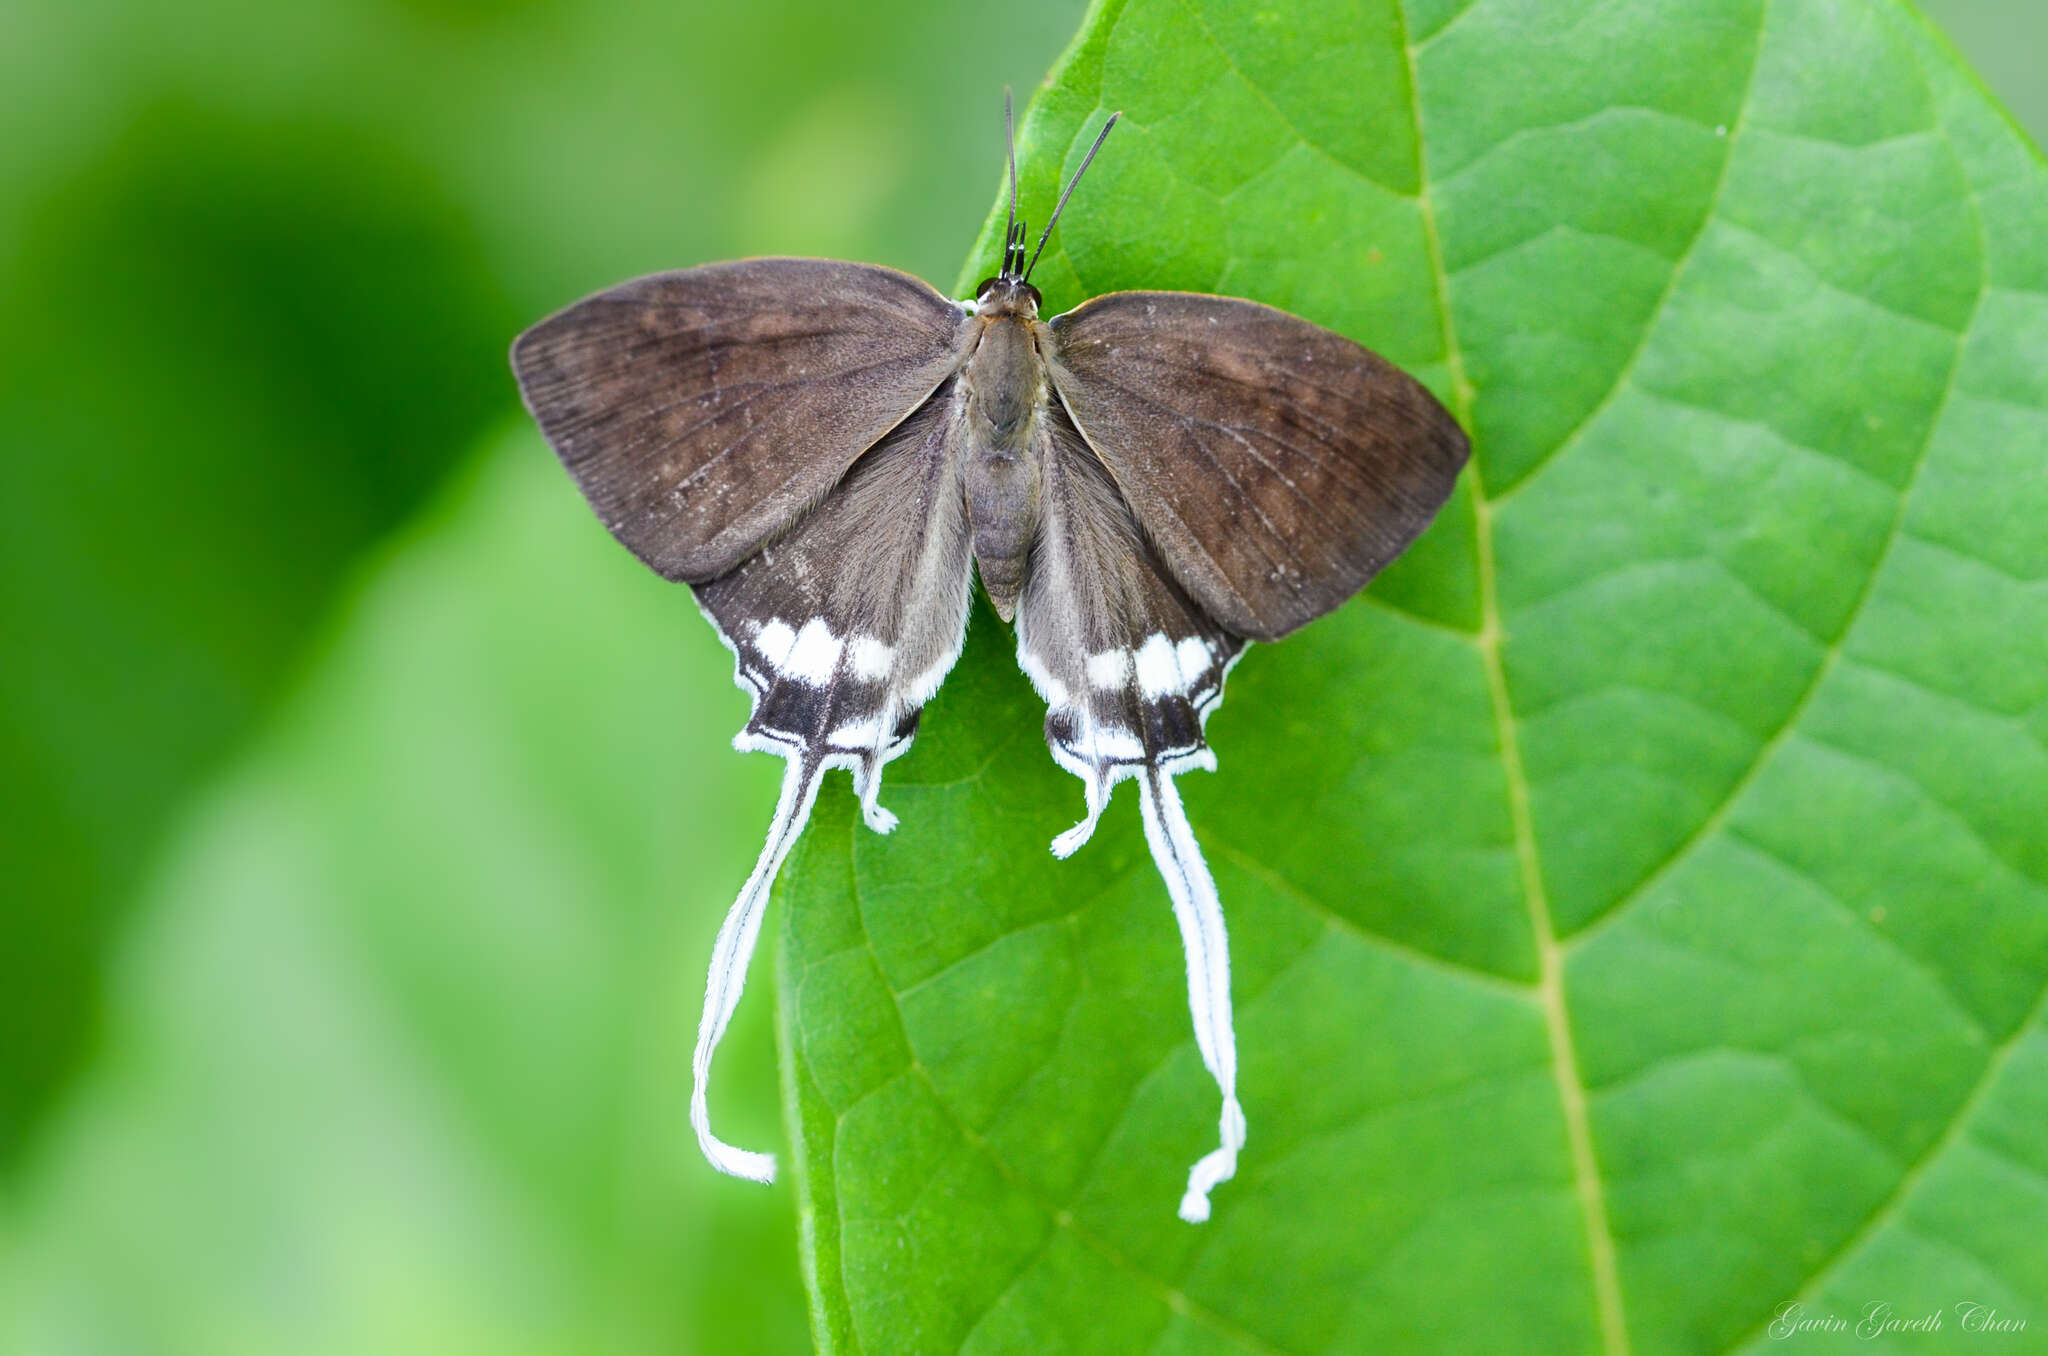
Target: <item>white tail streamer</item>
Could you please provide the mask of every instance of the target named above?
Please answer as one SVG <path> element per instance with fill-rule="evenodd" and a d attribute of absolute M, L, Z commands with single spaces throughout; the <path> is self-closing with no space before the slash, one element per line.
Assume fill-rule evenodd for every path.
<path fill-rule="evenodd" d="M 1138 778 L 1145 832 L 1154 860 L 1170 894 L 1186 958 L 1190 1010 L 1198 1052 L 1221 1090 L 1220 1146 L 1194 1164 L 1178 1213 L 1186 1221 L 1197 1224 L 1210 1218 L 1209 1192 L 1235 1175 L 1237 1155 L 1246 1141 L 1246 1121 L 1235 1091 L 1236 1068 L 1227 935 L 1217 890 L 1190 827 L 1170 774 L 1150 767 Z"/>
<path fill-rule="evenodd" d="M 788 757 L 780 796 L 762 853 L 724 921 L 714 945 L 693 1062 L 691 1121 L 706 1159 L 721 1172 L 763 1183 L 774 1181 L 775 1157 L 730 1146 L 714 1136 L 709 1124 L 708 1089 L 711 1060 L 739 1002 L 772 883 L 810 815 L 824 768 L 817 759 L 793 752 Z"/>

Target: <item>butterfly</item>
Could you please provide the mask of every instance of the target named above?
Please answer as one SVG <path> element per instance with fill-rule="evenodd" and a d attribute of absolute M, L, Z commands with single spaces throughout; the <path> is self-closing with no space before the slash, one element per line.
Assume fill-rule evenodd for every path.
<path fill-rule="evenodd" d="M 784 257 L 719 263 L 645 277 L 582 300 L 521 334 L 511 359 L 527 407 L 605 527 L 663 578 L 685 583 L 736 660 L 736 680 L 753 705 L 734 747 L 777 754 L 787 763 L 767 842 L 716 937 L 693 1066 L 691 1120 L 704 1154 L 719 1171 L 770 1182 L 774 1158 L 723 1143 L 709 1126 L 711 1058 L 738 1002 L 771 884 L 807 820 L 825 772 L 848 770 L 867 826 L 887 834 L 898 821 L 879 801 L 884 766 L 909 749 L 921 714 L 962 651 L 975 575 L 1000 619 L 1014 625 L 1020 665 L 1049 706 L 1044 731 L 1053 758 L 1083 782 L 1084 816 L 1050 845 L 1064 859 L 1088 841 L 1117 783 L 1135 779 L 1144 829 L 1182 936 L 1196 1048 L 1222 1094 L 1218 1147 L 1193 1165 L 1178 1213 L 1193 1223 L 1209 1217 L 1211 1190 L 1234 1174 L 1248 1128 L 1237 1094 L 1227 935 L 1217 891 L 1174 785 L 1178 773 L 1216 765 L 1203 728 L 1250 641 L 1274 641 L 1347 601 L 1431 522 L 1469 454 L 1461 427 L 1416 379 L 1349 339 L 1253 301 L 1175 292 L 1113 292 L 1045 321 L 1030 277 L 1061 212 L 1118 118 L 1111 114 L 1070 180 L 1027 261 L 1010 131 L 1010 213 L 999 271 L 959 303 L 907 274 L 874 265 Z"/>

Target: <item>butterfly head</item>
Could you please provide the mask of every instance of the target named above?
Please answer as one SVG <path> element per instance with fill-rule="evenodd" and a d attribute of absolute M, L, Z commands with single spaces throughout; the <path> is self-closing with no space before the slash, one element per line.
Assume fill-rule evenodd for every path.
<path fill-rule="evenodd" d="M 1038 290 L 1026 281 L 1028 270 L 1024 261 L 1024 223 L 1013 221 L 1010 225 L 1001 268 L 998 274 L 981 282 L 976 290 L 976 314 L 985 317 L 1012 315 L 1035 320 L 1042 298 Z"/>

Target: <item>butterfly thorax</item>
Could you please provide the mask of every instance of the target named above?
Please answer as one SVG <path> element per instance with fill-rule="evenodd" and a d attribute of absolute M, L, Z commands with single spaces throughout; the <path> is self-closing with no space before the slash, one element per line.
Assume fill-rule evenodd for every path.
<path fill-rule="evenodd" d="M 1041 345 L 1049 337 L 1036 316 L 1036 294 L 1026 286 L 989 288 L 970 327 L 969 350 L 961 372 L 959 391 L 965 492 L 979 574 L 993 606 L 1005 621 L 1012 619 L 1024 581 L 1028 554 L 1037 529 L 1043 472 L 1041 445 L 1044 412 L 1049 390 Z"/>

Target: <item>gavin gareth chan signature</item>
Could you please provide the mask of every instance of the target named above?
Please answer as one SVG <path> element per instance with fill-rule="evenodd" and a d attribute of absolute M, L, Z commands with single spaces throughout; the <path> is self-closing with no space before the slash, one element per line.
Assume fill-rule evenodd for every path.
<path fill-rule="evenodd" d="M 1950 1331 L 2012 1336 L 2027 1331 L 2028 1319 L 2000 1312 L 1995 1306 L 1964 1300 L 1947 1306 L 1911 1313 L 1900 1313 L 1889 1301 L 1875 1300 L 1863 1305 L 1854 1318 L 1814 1308 L 1800 1301 L 1787 1301 L 1777 1308 L 1765 1332 L 1772 1340 L 1785 1340 L 1807 1334 L 1852 1334 L 1866 1341 L 1893 1335 Z"/>

